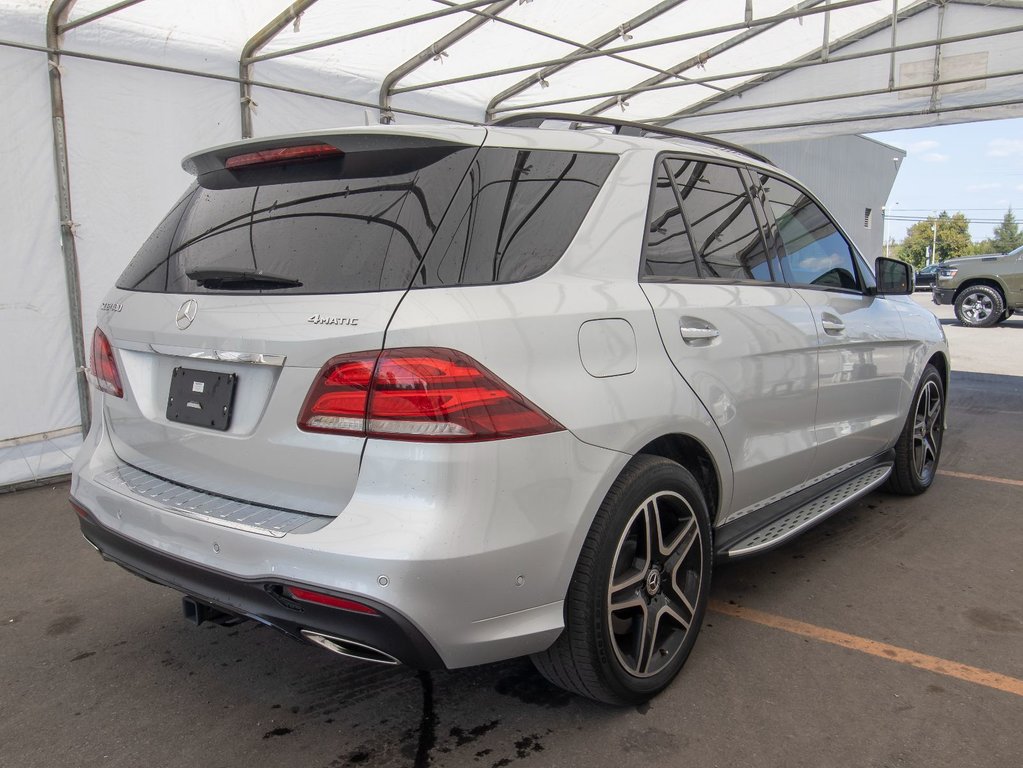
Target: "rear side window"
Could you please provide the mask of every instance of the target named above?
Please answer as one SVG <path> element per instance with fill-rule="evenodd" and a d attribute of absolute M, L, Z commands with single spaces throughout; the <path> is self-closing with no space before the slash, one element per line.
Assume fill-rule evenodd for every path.
<path fill-rule="evenodd" d="M 764 176 L 762 182 L 766 201 L 774 217 L 784 252 L 781 256 L 782 269 L 786 280 L 791 284 L 849 290 L 860 290 L 851 246 L 820 207 L 801 190 L 776 178 Z"/>
<path fill-rule="evenodd" d="M 413 286 L 426 287 L 504 283 L 526 280 L 542 274 L 558 261 L 573 238 L 617 159 L 615 155 L 561 151 L 484 148 L 477 155 L 455 196 Z"/>
<path fill-rule="evenodd" d="M 649 214 L 644 255 L 644 276 L 667 278 L 698 278 L 694 253 L 668 166 L 662 163 L 654 183 Z"/>
<path fill-rule="evenodd" d="M 696 250 L 695 268 L 701 278 L 768 281 L 773 279 L 762 233 L 744 177 L 736 167 L 703 161 L 669 158 L 663 164 L 681 202 L 682 235 L 676 239 L 683 242 L 688 228 L 689 243 L 681 242 L 670 247 L 674 250 L 674 260 L 665 258 L 654 236 L 671 218 L 665 219 L 668 200 L 661 188 L 665 180 L 663 171 L 657 178 L 649 221 L 649 232 L 644 262 L 644 274 L 650 278 L 695 277 L 694 267 L 687 264 Z"/>
<path fill-rule="evenodd" d="M 439 144 L 404 153 L 399 149 L 363 149 L 345 155 L 339 166 L 336 160 L 299 163 L 248 176 L 253 184 L 240 177 L 236 183 L 209 189 L 196 186 L 176 205 L 124 271 L 117 283 L 119 288 L 151 292 L 188 293 L 232 292 L 286 294 L 347 293 L 407 289 L 477 148 Z"/>

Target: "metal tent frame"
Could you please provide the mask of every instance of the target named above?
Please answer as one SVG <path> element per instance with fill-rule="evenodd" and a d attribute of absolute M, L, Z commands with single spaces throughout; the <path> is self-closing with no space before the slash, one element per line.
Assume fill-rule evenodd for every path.
<path fill-rule="evenodd" d="M 700 117 L 757 111 L 794 109 L 812 103 L 872 98 L 930 87 L 932 96 L 927 108 L 876 113 L 863 111 L 851 116 L 807 117 L 767 121 L 762 130 L 891 119 L 969 110 L 973 112 L 1023 104 L 1023 97 L 941 105 L 938 89 L 1023 76 L 1023 70 L 1015 67 L 976 75 L 942 76 L 941 47 L 958 43 L 1023 33 L 1023 0 L 892 0 L 884 16 L 843 36 L 831 40 L 831 24 L 838 14 L 867 6 L 887 6 L 888 0 L 800 0 L 783 11 L 757 17 L 757 0 L 744 0 L 741 19 L 722 19 L 724 23 L 631 42 L 634 35 L 649 33 L 666 14 L 684 11 L 688 0 L 647 0 L 648 5 L 611 28 L 585 42 L 507 17 L 511 8 L 534 0 L 431 0 L 438 7 L 427 12 L 353 30 L 324 29 L 321 36 L 305 44 L 268 50 L 282 32 L 300 19 L 319 0 L 294 0 L 246 40 L 239 52 L 237 77 L 65 49 L 64 34 L 130 9 L 147 0 L 120 0 L 72 19 L 77 0 L 52 0 L 47 14 L 45 47 L 0 40 L 0 45 L 44 52 L 48 57 L 55 169 L 57 180 L 61 238 L 83 431 L 89 427 L 89 414 L 78 261 L 74 233 L 62 85 L 61 57 L 77 58 L 238 83 L 242 138 L 253 137 L 253 89 L 258 87 L 344 103 L 375 111 L 383 124 L 395 121 L 395 115 L 468 122 L 440 112 L 395 107 L 395 96 L 479 83 L 517 73 L 522 77 L 510 85 L 497 85 L 480 109 L 481 121 L 548 108 L 563 112 L 569 104 L 599 101 L 583 111 L 596 117 L 638 95 L 661 93 L 667 98 L 678 89 L 702 89 L 713 93 L 643 123 L 660 127 Z M 459 17 L 462 22 L 381 77 L 376 103 L 255 79 L 259 63 L 345 44 L 360 39 L 402 30 L 447 17 Z M 562 55 L 417 82 L 407 80 L 430 61 L 439 61 L 491 22 L 569 49 Z M 745 105 L 738 99 L 759 87 L 798 70 L 878 57 L 889 57 L 888 83 L 874 88 L 850 88 L 823 96 L 786 98 Z M 793 51 L 789 61 L 756 67 L 732 68 L 712 74 L 697 72 L 729 51 L 739 51 L 781 25 L 823 15 L 823 40 L 811 50 Z M 654 73 L 632 85 L 545 99 L 523 99 L 530 89 L 545 89 L 552 77 L 595 60 L 609 61 Z M 977 32 L 944 35 L 943 21 L 947 8 L 958 5 L 1018 11 L 1020 23 Z M 896 84 L 896 55 L 905 51 L 934 49 L 933 76 L 928 83 Z M 927 12 L 935 14 L 937 33 L 929 39 L 898 43 L 899 24 Z M 708 44 L 671 66 L 660 66 L 642 56 L 674 44 L 708 39 Z M 890 45 L 839 54 L 845 48 L 891 29 Z M 713 129 L 714 134 L 752 130 L 747 127 Z"/>

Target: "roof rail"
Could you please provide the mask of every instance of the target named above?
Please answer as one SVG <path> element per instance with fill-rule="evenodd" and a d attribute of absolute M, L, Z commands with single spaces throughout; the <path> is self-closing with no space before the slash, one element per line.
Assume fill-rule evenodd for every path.
<path fill-rule="evenodd" d="M 638 122 L 591 115 L 551 112 L 523 112 L 514 114 L 491 121 L 488 125 L 507 127 L 539 127 L 545 121 L 562 121 L 570 123 L 569 130 L 578 130 L 582 124 L 613 126 L 615 135 L 646 136 L 651 135 L 672 138 L 680 138 L 721 148 L 747 156 L 769 165 L 775 165 L 769 158 L 752 150 L 727 141 L 685 131 Z"/>

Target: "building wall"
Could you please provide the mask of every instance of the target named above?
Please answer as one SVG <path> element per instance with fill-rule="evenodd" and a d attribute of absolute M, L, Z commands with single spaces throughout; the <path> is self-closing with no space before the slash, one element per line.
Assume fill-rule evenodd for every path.
<path fill-rule="evenodd" d="M 803 182 L 826 206 L 853 240 L 869 263 L 882 254 L 885 233 L 883 211 L 906 151 L 861 136 L 850 135 L 798 141 L 748 145 Z"/>

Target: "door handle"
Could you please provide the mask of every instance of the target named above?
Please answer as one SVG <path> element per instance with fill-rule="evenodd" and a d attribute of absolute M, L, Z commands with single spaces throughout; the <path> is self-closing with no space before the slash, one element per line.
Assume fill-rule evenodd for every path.
<path fill-rule="evenodd" d="M 831 315 L 824 315 L 821 319 L 821 324 L 825 332 L 834 335 L 839 335 L 843 333 L 845 329 L 845 324 L 838 317 Z"/>
<path fill-rule="evenodd" d="M 686 317 L 681 319 L 679 329 L 682 337 L 685 343 L 690 344 L 701 342 L 709 342 L 714 339 L 719 337 L 719 330 L 708 323 L 696 318 Z"/>

